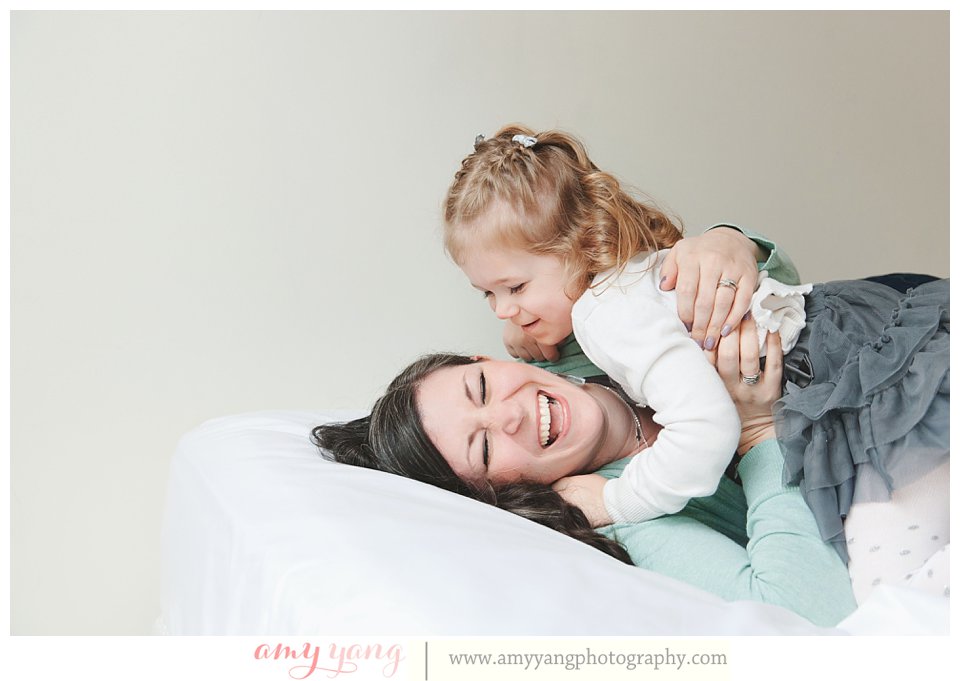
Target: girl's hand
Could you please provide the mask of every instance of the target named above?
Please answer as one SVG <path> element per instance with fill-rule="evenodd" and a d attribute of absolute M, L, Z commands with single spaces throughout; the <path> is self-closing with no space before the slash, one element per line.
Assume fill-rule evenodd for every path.
<path fill-rule="evenodd" d="M 707 350 L 713 350 L 719 340 L 738 325 L 747 311 L 758 280 L 757 264 L 760 247 L 736 229 L 721 227 L 710 230 L 703 235 L 681 239 L 669 252 L 661 269 L 661 290 L 676 289 L 679 316 L 690 331 L 695 341 Z M 719 285 L 723 279 L 736 283 L 737 287 Z"/>
<path fill-rule="evenodd" d="M 760 371 L 759 347 L 755 322 L 750 318 L 721 340 L 716 353 L 707 353 L 708 358 L 714 361 L 718 371 L 737 408 L 741 422 L 741 435 L 737 450 L 738 454 L 742 456 L 760 442 L 776 437 L 772 412 L 773 403 L 781 396 L 782 350 L 779 334 L 770 332 L 767 337 L 767 353 L 764 371 Z"/>
<path fill-rule="evenodd" d="M 603 488 L 608 480 L 599 474 L 588 474 L 564 477 L 552 484 L 552 488 L 562 496 L 565 501 L 578 507 L 586 516 L 593 528 L 611 524 L 613 521 L 606 510 L 603 499 Z"/>
<path fill-rule="evenodd" d="M 561 357 L 557 346 L 540 344 L 530 336 L 523 332 L 522 328 L 507 320 L 504 326 L 503 333 L 503 342 L 507 351 L 511 356 L 528 361 L 544 361 L 555 362 Z"/>

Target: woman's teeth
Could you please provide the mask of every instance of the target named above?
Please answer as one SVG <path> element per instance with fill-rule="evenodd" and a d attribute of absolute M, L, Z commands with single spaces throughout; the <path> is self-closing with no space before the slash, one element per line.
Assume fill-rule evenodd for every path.
<path fill-rule="evenodd" d="M 552 420 L 550 404 L 555 401 L 541 393 L 538 393 L 538 401 L 540 417 L 539 426 L 539 442 L 541 446 L 545 448 L 551 445 L 556 438 L 550 435 Z"/>

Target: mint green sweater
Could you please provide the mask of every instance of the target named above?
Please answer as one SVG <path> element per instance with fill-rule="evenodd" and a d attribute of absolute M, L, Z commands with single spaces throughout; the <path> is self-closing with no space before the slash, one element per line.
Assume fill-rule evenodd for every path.
<path fill-rule="evenodd" d="M 835 549 L 822 541 L 815 521 L 797 486 L 782 485 L 783 458 L 777 440 L 768 440 L 751 449 L 740 461 L 738 470 L 742 488 L 724 476 L 715 495 L 691 500 L 681 512 L 640 523 L 621 523 L 599 528 L 600 532 L 624 545 L 636 565 L 687 582 L 728 600 L 753 600 L 788 608 L 820 626 L 834 626 L 857 608 L 847 570 Z M 601 468 L 597 473 L 610 479 L 619 476 L 630 457 Z"/>

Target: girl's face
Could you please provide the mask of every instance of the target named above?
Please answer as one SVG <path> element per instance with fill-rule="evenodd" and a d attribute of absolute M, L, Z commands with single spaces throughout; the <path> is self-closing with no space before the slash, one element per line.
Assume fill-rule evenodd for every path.
<path fill-rule="evenodd" d="M 533 254 L 518 248 L 507 247 L 479 248 L 469 250 L 460 265 L 474 287 L 481 291 L 498 317 L 511 322 L 522 328 L 524 332 L 542 344 L 557 345 L 572 332 L 571 312 L 574 302 L 565 292 L 567 280 L 564 264 L 558 256 Z"/>
<path fill-rule="evenodd" d="M 463 479 L 476 484 L 486 480 L 497 485 L 522 480 L 550 484 L 566 476 L 590 471 L 625 455 L 623 448 L 635 445 L 635 427 L 610 427 L 610 423 L 621 424 L 623 419 L 611 418 L 610 405 L 587 389 L 573 384 L 544 370 L 521 363 L 488 360 L 469 365 L 439 369 L 421 382 L 417 395 L 418 409 L 426 433 L 451 467 Z"/>

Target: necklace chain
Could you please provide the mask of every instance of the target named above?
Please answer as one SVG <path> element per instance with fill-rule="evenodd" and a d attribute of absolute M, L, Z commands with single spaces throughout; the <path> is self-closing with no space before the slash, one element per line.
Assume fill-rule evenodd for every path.
<path fill-rule="evenodd" d="M 633 405 L 629 402 L 616 390 L 601 383 L 598 382 L 590 384 L 604 389 L 613 394 L 627 407 L 634 421 L 636 428 L 636 434 L 638 445 L 642 445 L 644 448 L 648 446 L 639 418 Z"/>

